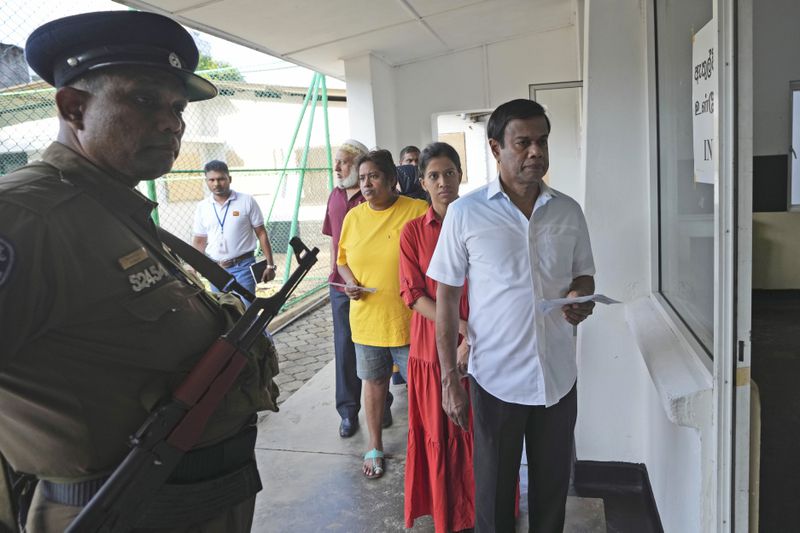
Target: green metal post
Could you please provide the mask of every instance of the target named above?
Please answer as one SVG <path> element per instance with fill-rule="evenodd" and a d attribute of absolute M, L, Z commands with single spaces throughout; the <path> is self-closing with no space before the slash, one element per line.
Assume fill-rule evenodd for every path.
<path fill-rule="evenodd" d="M 320 73 L 322 92 L 322 102 L 324 126 L 325 141 L 328 169 L 328 192 L 332 191 L 333 187 L 333 172 L 331 146 L 330 141 L 328 117 L 328 97 L 326 83 L 326 76 Z"/>
<path fill-rule="evenodd" d="M 285 159 L 282 171 L 274 193 L 272 201 L 266 218 L 266 222 L 270 222 L 274 206 L 278 196 L 278 192 L 285 178 L 286 173 L 299 130 L 303 121 L 304 115 L 313 91 L 317 85 L 318 81 L 318 74 L 315 72 L 303 103 Z"/>
<path fill-rule="evenodd" d="M 157 194 L 156 189 L 155 180 L 147 180 L 147 194 L 151 201 L 156 202 L 157 200 Z M 152 212 L 151 216 L 156 226 L 160 225 L 158 210 L 157 206 Z"/>
<path fill-rule="evenodd" d="M 303 187 L 304 183 L 305 169 L 307 162 L 309 148 L 318 98 L 319 81 L 317 77 L 312 97 L 313 102 L 309 117 L 304 149 L 302 154 L 300 168 L 296 197 L 290 232 L 290 239 L 297 235 L 299 209 L 302 196 Z M 287 245 L 287 249 L 283 283 L 287 281 L 291 273 L 291 263 L 293 256 L 291 245 Z"/>

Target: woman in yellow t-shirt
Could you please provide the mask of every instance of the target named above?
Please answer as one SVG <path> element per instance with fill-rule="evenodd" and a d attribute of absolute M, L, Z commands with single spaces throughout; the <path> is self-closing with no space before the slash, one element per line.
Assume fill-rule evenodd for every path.
<path fill-rule="evenodd" d="M 356 353 L 357 373 L 364 384 L 364 403 L 371 448 L 365 455 L 362 471 L 370 479 L 381 477 L 384 471 L 384 459 L 382 439 L 382 423 L 384 406 L 394 361 L 398 364 L 402 377 L 406 379 L 411 311 L 400 298 L 399 275 L 399 256 L 400 234 L 405 223 L 424 214 L 428 207 L 425 201 L 400 196 L 397 190 L 397 174 L 391 153 L 386 150 L 374 150 L 363 156 L 357 162 L 360 190 L 367 201 L 350 210 L 344 219 L 339 245 L 337 261 L 338 270 L 347 285 L 345 292 L 351 300 L 350 313 L 350 325 Z"/>

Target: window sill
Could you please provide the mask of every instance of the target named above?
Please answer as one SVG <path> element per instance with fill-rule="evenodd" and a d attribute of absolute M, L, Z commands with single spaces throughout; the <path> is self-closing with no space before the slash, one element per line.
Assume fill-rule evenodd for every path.
<path fill-rule="evenodd" d="M 668 313 L 666 303 L 659 301 L 658 295 L 651 295 L 625 304 L 626 321 L 634 336 L 668 419 L 677 425 L 699 429 L 710 423 L 713 380 L 711 362 L 701 347 L 692 345 L 689 332 Z"/>

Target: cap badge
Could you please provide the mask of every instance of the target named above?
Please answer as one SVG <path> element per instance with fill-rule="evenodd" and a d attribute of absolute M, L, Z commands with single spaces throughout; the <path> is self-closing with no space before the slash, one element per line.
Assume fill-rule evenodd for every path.
<path fill-rule="evenodd" d="M 70 57 L 66 60 L 68 65 L 72 67 L 76 67 L 79 63 L 79 62 L 78 58 L 74 57 Z"/>
<path fill-rule="evenodd" d="M 173 52 L 171 52 L 168 58 L 170 65 L 176 68 L 182 68 L 182 64 L 180 58 Z"/>

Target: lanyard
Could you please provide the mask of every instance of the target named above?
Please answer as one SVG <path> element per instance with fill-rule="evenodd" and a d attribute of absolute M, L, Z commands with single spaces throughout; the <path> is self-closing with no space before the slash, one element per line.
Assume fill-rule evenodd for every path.
<path fill-rule="evenodd" d="M 226 205 L 224 214 L 221 220 L 219 216 L 216 209 L 216 202 L 213 203 L 212 206 L 214 208 L 214 212 L 220 226 L 221 233 L 224 233 L 224 226 L 230 205 L 231 202 L 229 198 Z"/>

